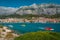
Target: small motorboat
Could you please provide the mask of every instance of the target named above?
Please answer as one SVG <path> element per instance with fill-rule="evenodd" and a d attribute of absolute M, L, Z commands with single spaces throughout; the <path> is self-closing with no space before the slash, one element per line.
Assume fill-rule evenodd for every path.
<path fill-rule="evenodd" d="M 12 25 L 7 25 L 12 28 L 14 26 Z"/>
<path fill-rule="evenodd" d="M 20 26 L 27 27 L 25 26 L 27 25 L 23 24 Z"/>
<path fill-rule="evenodd" d="M 53 28 L 47 27 L 46 26 L 45 30 L 55 30 Z"/>

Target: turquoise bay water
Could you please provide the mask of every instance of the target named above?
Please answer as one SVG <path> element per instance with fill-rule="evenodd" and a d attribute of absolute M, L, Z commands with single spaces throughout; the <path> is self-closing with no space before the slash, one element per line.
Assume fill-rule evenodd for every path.
<path fill-rule="evenodd" d="M 46 29 L 43 29 L 49 27 L 55 29 L 51 31 L 58 32 L 60 32 L 60 23 L 0 23 L 1 24 L 8 27 L 9 28 L 17 32 L 21 33 L 34 32 L 42 30 L 43 31 Z"/>

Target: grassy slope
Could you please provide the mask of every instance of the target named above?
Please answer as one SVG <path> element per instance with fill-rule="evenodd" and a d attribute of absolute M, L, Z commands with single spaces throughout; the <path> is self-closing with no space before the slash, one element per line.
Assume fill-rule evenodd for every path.
<path fill-rule="evenodd" d="M 33 32 L 22 35 L 24 36 L 16 37 L 15 40 L 60 40 L 60 33 L 52 32 L 47 32 L 43 31 L 45 32 Z"/>

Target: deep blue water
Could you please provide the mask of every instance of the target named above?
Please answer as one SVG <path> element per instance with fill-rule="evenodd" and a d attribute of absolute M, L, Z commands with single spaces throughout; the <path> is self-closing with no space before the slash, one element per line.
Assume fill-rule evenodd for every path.
<path fill-rule="evenodd" d="M 46 29 L 43 29 L 49 27 L 55 29 L 51 31 L 58 32 L 60 32 L 60 23 L 0 23 L 1 24 L 8 27 L 9 28 L 17 32 L 23 33 L 32 32 L 40 31 L 40 30 L 44 31 Z"/>

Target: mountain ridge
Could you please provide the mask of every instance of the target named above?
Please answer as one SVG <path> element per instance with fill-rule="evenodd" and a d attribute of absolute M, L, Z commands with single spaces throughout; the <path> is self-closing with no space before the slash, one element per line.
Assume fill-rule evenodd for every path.
<path fill-rule="evenodd" d="M 60 12 L 59 13 L 60 10 L 60 5 L 54 4 L 44 4 L 36 5 L 38 4 L 33 4 L 29 6 L 24 6 L 17 10 L 16 13 L 19 14 L 23 15 L 24 14 L 56 14 L 57 9 L 59 14 Z"/>
<path fill-rule="evenodd" d="M 27 14 L 39 14 L 37 15 L 42 14 L 47 14 L 52 15 L 58 13 L 60 13 L 60 5 L 58 4 L 35 4 L 34 2 L 34 4 L 27 6 L 22 6 L 18 8 L 6 7 L 0 6 L 0 15 L 5 15 L 14 14 L 15 13 L 20 15 Z"/>

